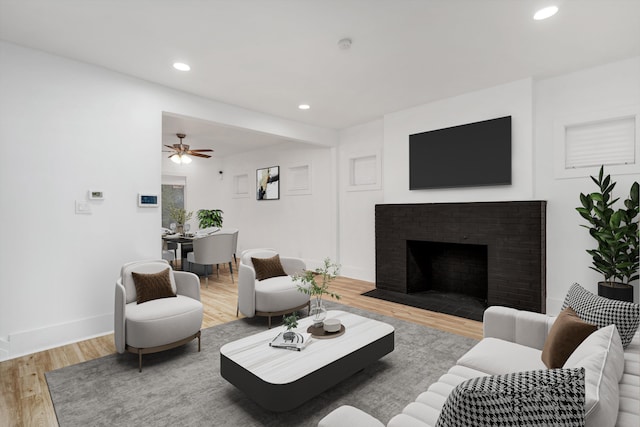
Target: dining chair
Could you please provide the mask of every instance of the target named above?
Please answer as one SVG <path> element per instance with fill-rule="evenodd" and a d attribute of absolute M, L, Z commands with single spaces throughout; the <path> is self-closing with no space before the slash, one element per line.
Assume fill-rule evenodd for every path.
<path fill-rule="evenodd" d="M 233 253 L 234 262 L 237 268 L 237 260 L 236 256 L 237 250 L 237 245 L 238 239 L 239 229 L 235 228 L 230 228 L 224 227 L 226 228 L 221 228 L 219 232 L 229 234 L 234 234 Z"/>
<path fill-rule="evenodd" d="M 193 252 L 187 253 L 187 259 L 189 266 L 189 270 L 191 270 L 191 264 L 199 264 L 205 266 L 205 280 L 207 288 L 208 286 L 208 266 L 216 265 L 216 270 L 219 278 L 219 264 L 224 264 L 228 263 L 230 269 L 231 279 L 235 283 L 233 276 L 233 255 L 234 233 L 224 233 L 218 232 L 201 238 L 193 239 Z"/>

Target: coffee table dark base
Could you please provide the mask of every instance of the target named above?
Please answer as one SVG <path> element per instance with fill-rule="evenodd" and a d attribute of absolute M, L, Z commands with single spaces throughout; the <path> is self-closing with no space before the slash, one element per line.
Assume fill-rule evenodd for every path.
<path fill-rule="evenodd" d="M 222 354 L 220 361 L 220 372 L 223 378 L 230 382 L 265 409 L 276 412 L 282 412 L 291 410 L 297 407 L 371 364 L 394 350 L 394 331 L 387 335 L 293 382 L 285 384 L 271 384 L 261 379 Z M 280 351 L 289 351 L 282 348 Z"/>

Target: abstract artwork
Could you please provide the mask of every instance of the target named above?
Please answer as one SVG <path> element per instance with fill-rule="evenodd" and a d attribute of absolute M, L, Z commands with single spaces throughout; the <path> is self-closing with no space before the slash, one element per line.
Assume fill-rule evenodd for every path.
<path fill-rule="evenodd" d="M 279 166 L 272 167 L 257 170 L 256 178 L 257 186 L 256 196 L 257 200 L 275 200 L 279 199 Z"/>

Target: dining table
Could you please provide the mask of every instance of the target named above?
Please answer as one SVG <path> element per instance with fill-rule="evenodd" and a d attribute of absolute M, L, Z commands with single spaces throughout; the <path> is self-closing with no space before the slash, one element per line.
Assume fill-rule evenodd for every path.
<path fill-rule="evenodd" d="M 166 234 L 162 236 L 162 241 L 169 243 L 180 243 L 180 258 L 181 260 L 180 265 L 180 269 L 184 270 L 183 266 L 185 265 L 186 259 L 188 253 L 193 251 L 193 240 L 196 238 L 195 235 L 186 235 L 178 233 L 172 234 Z"/>

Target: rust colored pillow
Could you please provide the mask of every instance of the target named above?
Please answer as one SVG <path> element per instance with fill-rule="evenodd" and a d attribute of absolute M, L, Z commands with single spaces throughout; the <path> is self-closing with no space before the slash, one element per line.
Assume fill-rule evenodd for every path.
<path fill-rule="evenodd" d="M 173 291 L 170 278 L 170 269 L 169 268 L 157 273 L 147 274 L 132 272 L 134 283 L 136 290 L 137 303 L 139 304 L 156 299 L 172 297 L 176 297 L 176 295 Z"/>
<path fill-rule="evenodd" d="M 572 353 L 589 335 L 598 329 L 596 325 L 587 323 L 580 319 L 576 313 L 571 307 L 566 307 L 559 315 L 554 323 L 544 344 L 541 358 L 548 369 L 561 368 Z"/>
<path fill-rule="evenodd" d="M 256 274 L 256 279 L 260 281 L 263 280 L 274 277 L 283 276 L 287 276 L 287 274 L 285 273 L 278 254 L 273 257 L 269 258 L 251 258 Z"/>

